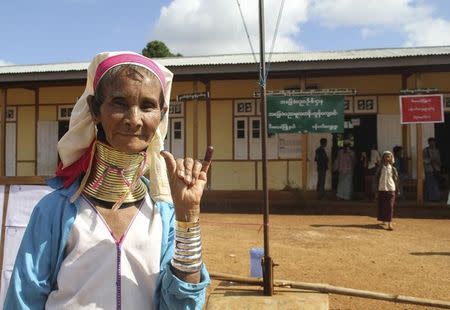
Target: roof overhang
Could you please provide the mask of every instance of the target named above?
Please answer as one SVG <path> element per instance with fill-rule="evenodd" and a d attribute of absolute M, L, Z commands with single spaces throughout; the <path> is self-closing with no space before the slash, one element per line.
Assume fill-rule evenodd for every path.
<path fill-rule="evenodd" d="M 414 56 L 400 57 L 333 60 L 298 61 L 273 62 L 270 66 L 270 78 L 278 78 L 307 75 L 308 76 L 377 74 L 385 74 L 390 73 L 395 74 L 423 72 L 445 72 L 450 71 L 450 55 L 441 55 Z M 241 79 L 256 78 L 259 72 L 258 64 L 251 63 L 235 64 L 191 65 L 174 66 L 168 65 L 169 70 L 174 73 L 175 81 L 196 80 Z M 85 83 L 86 75 L 86 69 L 81 70 L 49 72 L 0 73 L 0 86 L 9 86 L 21 84 L 53 84 L 73 82 L 81 84 Z"/>

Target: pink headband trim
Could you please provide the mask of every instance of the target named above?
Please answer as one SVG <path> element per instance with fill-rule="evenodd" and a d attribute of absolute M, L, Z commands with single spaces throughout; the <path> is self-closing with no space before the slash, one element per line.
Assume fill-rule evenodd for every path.
<path fill-rule="evenodd" d="M 107 71 L 116 66 L 127 63 L 134 64 L 142 66 L 146 68 L 154 74 L 159 80 L 161 84 L 163 92 L 165 93 L 165 77 L 163 73 L 156 63 L 150 59 L 141 55 L 137 54 L 120 54 L 107 58 L 100 63 L 97 68 L 93 84 L 94 90 L 96 89 L 98 83 Z"/>

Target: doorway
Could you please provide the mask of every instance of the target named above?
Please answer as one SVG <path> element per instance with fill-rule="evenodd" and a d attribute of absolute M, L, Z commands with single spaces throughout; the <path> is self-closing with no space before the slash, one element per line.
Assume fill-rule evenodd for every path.
<path fill-rule="evenodd" d="M 444 123 L 435 123 L 435 136 L 437 148 L 439 149 L 441 158 L 441 172 L 449 176 L 450 172 L 450 143 L 448 143 L 448 136 L 450 132 L 450 113 L 445 113 L 444 118 Z"/>
<path fill-rule="evenodd" d="M 364 192 L 364 172 L 361 160 L 361 153 L 369 151 L 371 147 L 377 145 L 377 119 L 376 115 L 346 115 L 344 119 L 344 132 L 342 133 L 333 134 L 332 158 L 334 163 L 338 150 L 343 147 L 344 140 L 349 140 L 353 151 L 355 152 L 355 166 L 353 184 L 354 192 Z M 337 186 L 337 181 L 338 177 L 337 174 L 333 174 L 332 187 L 335 190 Z"/>

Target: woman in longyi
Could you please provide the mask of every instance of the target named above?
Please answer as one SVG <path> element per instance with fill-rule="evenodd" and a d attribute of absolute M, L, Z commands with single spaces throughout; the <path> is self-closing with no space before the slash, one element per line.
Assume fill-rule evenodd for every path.
<path fill-rule="evenodd" d="M 384 226 L 387 225 L 387 230 L 393 230 L 393 226 L 392 221 L 395 202 L 396 198 L 399 194 L 399 178 L 397 170 L 394 166 L 394 159 L 393 154 L 389 151 L 385 151 L 382 156 L 381 165 L 380 165 L 376 174 L 376 177 L 378 189 L 378 220 L 382 222 Z"/>

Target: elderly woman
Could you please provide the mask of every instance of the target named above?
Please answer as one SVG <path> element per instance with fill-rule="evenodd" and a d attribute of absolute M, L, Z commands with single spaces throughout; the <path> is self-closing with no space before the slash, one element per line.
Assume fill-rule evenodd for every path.
<path fill-rule="evenodd" d="M 389 151 L 385 151 L 382 156 L 382 163 L 377 172 L 376 176 L 378 187 L 378 220 L 383 222 L 384 226 L 387 222 L 387 230 L 393 230 L 392 220 L 395 201 L 396 197 L 399 193 L 399 185 L 398 187 L 399 178 L 397 170 L 394 166 L 394 159 L 393 154 Z"/>
<path fill-rule="evenodd" d="M 86 89 L 74 107 L 69 130 L 57 145 L 62 162 L 51 184 L 56 190 L 41 200 L 35 208 L 19 249 L 5 303 L 5 309 L 140 309 L 202 309 L 209 277 L 202 262 L 199 217 L 199 207 L 212 154 L 212 148 L 208 150 L 203 163 L 188 158 L 175 160 L 169 152 L 161 151 L 167 130 L 172 73 L 164 67 L 141 55 L 129 52 L 98 54 L 89 66 Z M 143 177 L 149 167 L 148 179 Z"/>

